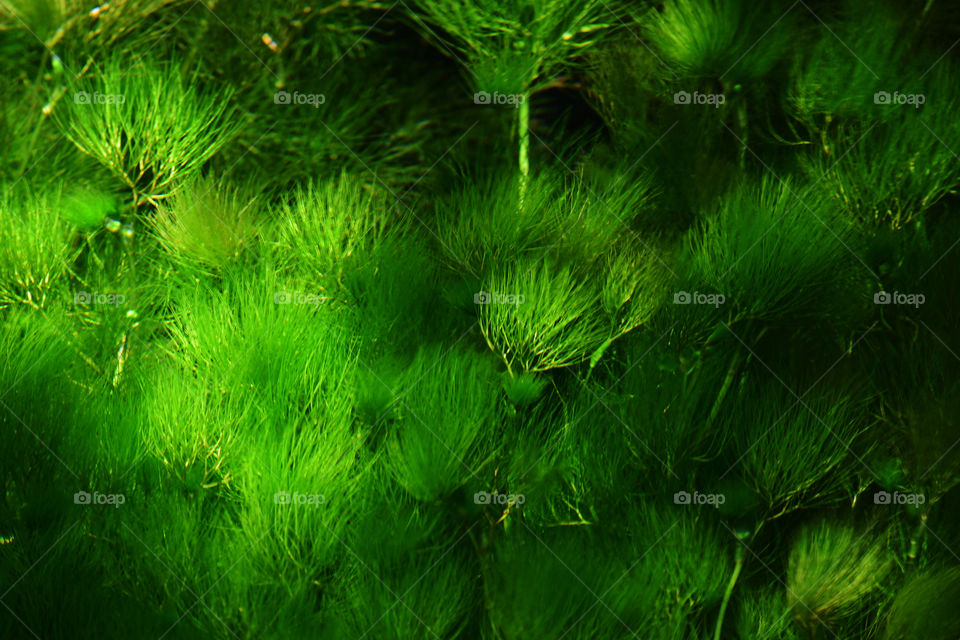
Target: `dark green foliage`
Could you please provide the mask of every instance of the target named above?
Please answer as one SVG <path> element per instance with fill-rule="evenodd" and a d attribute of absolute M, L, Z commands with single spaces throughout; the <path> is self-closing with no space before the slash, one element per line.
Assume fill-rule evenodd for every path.
<path fill-rule="evenodd" d="M 934 640 L 953 638 L 960 630 L 960 616 L 956 608 L 956 602 L 960 601 L 960 571 L 956 566 L 918 574 L 907 582 L 890 607 L 883 635 L 884 640 L 923 638 Z"/>
<path fill-rule="evenodd" d="M 410 639 L 949 640 L 957 637 L 960 482 L 960 224 L 955 210 L 960 179 L 960 13 L 946 1 L 784 0 L 458 0 L 293 2 L 0 0 L 0 638 Z"/>

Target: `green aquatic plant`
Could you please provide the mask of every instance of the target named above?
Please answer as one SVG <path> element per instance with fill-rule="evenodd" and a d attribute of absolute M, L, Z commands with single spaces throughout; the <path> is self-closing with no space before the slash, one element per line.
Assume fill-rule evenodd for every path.
<path fill-rule="evenodd" d="M 246 194 L 242 188 L 226 185 L 220 185 L 209 175 L 195 180 L 161 203 L 155 215 L 149 219 L 149 225 L 173 260 L 183 265 L 201 270 L 217 269 L 238 258 L 248 249 L 258 231 L 256 218 L 259 212 L 256 194 Z"/>
<path fill-rule="evenodd" d="M 494 0 L 471 0 L 467 2 L 452 0 L 421 0 L 418 4 L 427 20 L 448 34 L 449 45 L 459 52 L 447 51 L 464 64 L 476 90 L 474 101 L 479 104 L 500 103 L 499 95 L 516 108 L 520 202 L 523 202 L 530 171 L 529 160 L 530 135 L 529 131 L 530 103 L 533 94 L 548 83 L 548 79 L 579 56 L 585 48 L 593 46 L 603 34 L 621 20 L 619 2 L 610 3 L 599 0 L 515 0 L 505 3 Z M 435 35 L 423 22 L 417 20 L 425 30 Z"/>
<path fill-rule="evenodd" d="M 790 615 L 805 630 L 812 633 L 822 626 L 828 629 L 863 610 L 871 597 L 875 597 L 891 570 L 894 561 L 882 541 L 868 530 L 861 531 L 847 524 L 823 521 L 810 524 L 802 528 L 791 548 L 787 572 L 786 590 Z"/>
<path fill-rule="evenodd" d="M 792 32 L 789 3 L 766 2 L 760 4 L 734 0 L 725 2 L 716 0 L 668 0 L 661 11 L 653 7 L 641 20 L 644 33 L 662 59 L 673 69 L 692 77 L 711 77 L 727 81 L 731 87 L 734 82 L 756 81 L 778 63 L 786 51 Z"/>
<path fill-rule="evenodd" d="M 205 162 L 227 143 L 237 130 L 229 90 L 204 90 L 178 69 L 146 61 L 132 67 L 111 59 L 90 78 L 78 78 L 69 88 L 67 102 L 55 113 L 64 133 L 82 152 L 96 160 L 130 191 L 134 208 L 146 203 L 154 205 L 173 194 L 183 181 L 199 171 Z"/>
<path fill-rule="evenodd" d="M 956 636 L 960 631 L 960 617 L 956 609 L 956 603 L 960 598 L 960 570 L 956 567 L 928 570 L 915 574 L 908 579 L 891 604 L 887 613 L 882 638 L 886 640 L 911 640 L 925 638 L 932 640 L 947 640 Z"/>

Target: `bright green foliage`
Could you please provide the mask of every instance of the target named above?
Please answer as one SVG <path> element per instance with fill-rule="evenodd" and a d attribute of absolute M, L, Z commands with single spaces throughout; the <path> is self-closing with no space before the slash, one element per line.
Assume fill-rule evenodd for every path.
<path fill-rule="evenodd" d="M 345 265 L 358 259 L 359 254 L 375 250 L 384 239 L 387 216 L 387 202 L 381 193 L 372 189 L 353 176 L 343 173 L 336 179 L 297 190 L 292 201 L 284 209 L 279 220 L 278 249 L 281 259 L 291 260 L 291 268 L 302 273 L 312 273 L 316 278 L 328 280 L 328 287 L 341 281 Z"/>
<path fill-rule="evenodd" d="M 417 499 L 429 501 L 447 496 L 477 474 L 490 459 L 496 448 L 493 429 L 497 419 L 496 382 L 490 362 L 476 355 L 455 350 L 445 353 L 437 348 L 428 348 L 419 352 L 403 375 L 400 385 L 398 417 L 388 448 L 392 469 L 399 483 Z"/>
<path fill-rule="evenodd" d="M 453 0 L 424 0 L 418 2 L 427 18 L 453 37 L 453 44 L 466 58 L 465 62 L 478 90 L 511 94 L 528 94 L 536 77 L 552 75 L 563 63 L 596 40 L 599 31 L 617 24 L 616 5 L 597 0 L 577 0 L 570 2 L 556 2 L 552 0 L 512 0 L 508 2 L 493 0 L 470 0 L 464 3 Z"/>
<path fill-rule="evenodd" d="M 502 358 L 510 373 L 544 371 L 587 361 L 596 362 L 610 343 L 641 324 L 656 308 L 658 300 L 651 295 L 658 283 L 649 284 L 653 277 L 644 267 L 650 267 L 638 256 L 626 267 L 599 276 L 624 280 L 589 281 L 571 267 L 549 258 L 537 262 L 525 261 L 510 269 L 494 272 L 481 295 L 491 295 L 491 302 L 479 304 L 479 323 L 490 348 Z M 595 309 L 604 309 L 605 315 L 594 314 Z"/>
<path fill-rule="evenodd" d="M 97 160 L 131 191 L 135 207 L 145 202 L 153 203 L 170 196 L 183 180 L 187 179 L 227 142 L 235 130 L 231 120 L 230 91 L 201 91 L 177 69 L 146 62 L 133 66 L 110 61 L 99 71 L 94 81 L 78 81 L 70 87 L 66 109 L 57 111 L 65 134 L 81 151 Z"/>
<path fill-rule="evenodd" d="M 598 0 L 244 2 L 0 0 L 0 638 L 573 640 L 952 639 L 957 638 L 960 454 L 959 152 L 960 12 L 948 2 L 676 0 L 632 3 Z"/>
<path fill-rule="evenodd" d="M 57 210 L 61 206 L 58 194 L 50 197 L 37 197 L 14 191 L 7 191 L 0 200 L 0 246 L 4 247 L 0 260 L 0 306 L 15 304 L 25 304 L 36 307 L 43 306 L 47 289 L 67 271 L 67 262 L 71 253 L 69 241 L 72 233 L 71 226 L 60 217 Z"/>
<path fill-rule="evenodd" d="M 259 204 L 255 195 L 249 195 L 239 188 L 218 184 L 210 175 L 193 181 L 160 205 L 155 216 L 149 221 L 161 243 L 172 259 L 187 266 L 203 270 L 220 268 L 230 261 L 235 260 L 248 248 L 257 232 L 256 219 Z"/>
<path fill-rule="evenodd" d="M 787 574 L 787 595 L 790 614 L 805 628 L 811 631 L 824 624 L 831 626 L 862 611 L 883 583 L 892 566 L 892 559 L 875 532 L 858 530 L 851 526 L 824 521 L 806 526 L 800 532 L 791 549 Z"/>
<path fill-rule="evenodd" d="M 605 190 L 595 190 L 582 180 L 569 189 L 561 187 L 554 176 L 544 175 L 531 182 L 521 207 L 516 191 L 501 187 L 468 189 L 457 198 L 456 226 L 440 228 L 449 260 L 464 263 L 472 277 L 480 277 L 480 291 L 473 297 L 478 309 L 480 327 L 491 349 L 503 359 L 509 373 L 543 371 L 585 361 L 595 364 L 614 340 L 643 323 L 656 309 L 664 292 L 665 264 L 639 237 L 623 236 L 622 228 L 642 211 L 650 196 L 643 190 L 631 191 L 616 183 Z M 497 225 L 481 224 L 479 217 L 484 202 L 492 206 Z"/>
<path fill-rule="evenodd" d="M 652 8 L 643 19 L 644 33 L 667 65 L 685 75 L 696 77 L 711 77 L 731 82 L 745 82 L 755 80 L 767 73 L 783 56 L 791 34 L 789 20 L 783 20 L 791 3 L 764 2 L 760 3 L 739 0 L 668 0 L 661 11 Z"/>

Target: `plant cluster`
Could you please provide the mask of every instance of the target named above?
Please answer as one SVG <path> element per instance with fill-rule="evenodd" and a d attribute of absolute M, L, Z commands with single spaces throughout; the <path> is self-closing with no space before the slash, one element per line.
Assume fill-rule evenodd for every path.
<path fill-rule="evenodd" d="M 780 640 L 954 640 L 960 636 L 960 331 L 954 283 L 960 271 L 960 83 L 960 14 L 948 1 L 844 0 L 509 0 L 149 1 L 0 0 L 0 638 L 314 638 Z"/>

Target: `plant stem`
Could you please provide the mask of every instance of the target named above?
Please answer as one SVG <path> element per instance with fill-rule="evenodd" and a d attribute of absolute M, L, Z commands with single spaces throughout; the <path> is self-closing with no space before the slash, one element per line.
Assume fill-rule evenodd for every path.
<path fill-rule="evenodd" d="M 529 159 L 528 155 L 529 151 L 529 91 L 524 91 L 523 98 L 517 109 L 518 121 L 519 155 L 518 160 L 520 173 L 519 192 L 519 204 L 521 209 L 523 208 L 527 186 L 529 171 Z"/>
<path fill-rule="evenodd" d="M 733 590 L 743 566 L 745 558 L 745 542 L 740 540 L 735 552 L 735 568 L 726 589 L 718 615 L 714 636 L 714 640 L 720 640 L 723 623 L 727 606 L 732 595 Z"/>
<path fill-rule="evenodd" d="M 926 522 L 929 511 L 929 509 L 921 514 L 920 521 L 915 528 L 911 536 L 910 545 L 907 556 L 909 561 L 915 561 L 919 555 L 918 551 L 922 541 L 920 539 L 926 526 Z"/>
<path fill-rule="evenodd" d="M 746 153 L 748 150 L 748 142 L 749 130 L 747 117 L 747 109 L 744 101 L 740 101 L 737 108 L 738 124 L 741 134 L 742 145 L 740 151 L 739 163 L 741 169 L 745 169 L 746 165 Z"/>
<path fill-rule="evenodd" d="M 716 418 L 723 401 L 736 375 L 743 357 L 743 350 L 738 350 L 734 356 L 725 377 L 724 381 L 712 407 L 707 422 L 707 427 L 712 426 Z"/>

